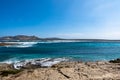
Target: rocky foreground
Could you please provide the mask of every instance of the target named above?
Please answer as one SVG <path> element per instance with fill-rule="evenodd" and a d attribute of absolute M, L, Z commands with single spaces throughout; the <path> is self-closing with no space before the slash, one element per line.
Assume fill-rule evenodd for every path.
<path fill-rule="evenodd" d="M 0 67 L 0 80 L 120 80 L 120 59 L 116 59 L 118 60 L 112 60 L 108 62 L 102 62 L 104 61 L 98 62 L 62 62 L 58 64 L 54 65 L 51 67 L 43 68 L 37 67 L 35 68 L 29 67 L 25 69 L 17 70 L 13 69 L 12 65 L 5 64 L 1 64 Z"/>

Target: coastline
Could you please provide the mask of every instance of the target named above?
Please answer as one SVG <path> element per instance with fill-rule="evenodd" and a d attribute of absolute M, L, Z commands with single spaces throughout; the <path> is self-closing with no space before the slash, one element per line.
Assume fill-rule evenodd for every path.
<path fill-rule="evenodd" d="M 74 62 L 70 61 L 71 62 L 62 62 L 54 65 L 50 67 L 46 67 L 34 66 L 23 68 L 19 70 L 14 69 L 13 66 L 14 65 L 8 64 L 0 64 L 0 70 L 1 76 L 0 74 L 1 80 L 115 80 L 120 79 L 120 75 L 119 77 L 120 71 L 120 59 L 115 59 L 117 60 L 105 61 L 89 62 L 77 62 L 79 61 Z"/>
<path fill-rule="evenodd" d="M 4 42 L 0 42 L 0 46 L 5 47 L 3 46 L 8 46 L 17 45 L 17 44 L 8 42 L 6 43 Z"/>
<path fill-rule="evenodd" d="M 30 59 L 28 58 L 29 56 L 15 56 L 8 58 L 7 56 L 6 59 L 2 60 L 3 62 L 0 63 L 0 80 L 119 80 L 120 78 L 119 73 L 120 75 L 120 59 L 113 60 L 109 61 L 99 61 L 101 60 L 111 60 L 109 59 L 106 59 L 106 57 L 109 58 L 108 55 L 104 55 L 101 51 L 104 49 L 102 48 L 106 48 L 105 53 L 108 54 L 111 52 L 111 56 L 116 54 L 112 54 L 112 51 L 117 54 L 117 55 L 112 57 L 111 59 L 115 58 L 120 56 L 112 49 L 115 47 L 115 51 L 118 51 L 119 54 L 119 47 L 120 47 L 117 43 L 111 44 L 109 49 L 108 42 L 107 44 L 103 43 L 105 44 L 100 43 L 97 45 L 94 43 L 80 43 L 79 45 L 83 46 L 81 49 L 77 48 L 76 43 L 75 44 L 71 43 L 71 44 L 66 43 L 67 45 L 62 45 L 65 44 L 58 41 L 50 42 L 3 42 L 0 43 L 1 50 L 1 54 L 3 54 L 4 55 L 0 57 L 6 56 L 7 55 L 3 52 L 9 53 L 7 52 L 18 54 L 24 53 L 25 50 L 26 55 L 28 55 L 27 53 L 31 53 L 30 56 L 31 54 Z M 67 46 L 65 48 L 65 50 L 67 49 L 68 53 L 77 53 L 73 51 L 74 52 L 70 51 L 74 48 L 78 53 L 80 49 L 82 51 L 83 49 L 87 51 L 86 54 L 86 58 L 85 58 L 86 60 L 88 55 L 88 57 L 91 57 L 91 63 L 89 60 L 84 62 L 81 62 L 84 61 L 80 57 L 78 58 L 82 60 L 82 61 L 78 61 L 79 60 L 73 61 L 75 60 L 69 60 L 73 58 L 69 57 L 60 57 L 55 54 L 54 55 L 57 57 L 52 57 L 47 55 L 45 58 L 41 58 L 41 55 L 43 54 L 44 51 L 44 55 L 47 52 L 50 54 L 53 54 L 54 50 L 56 52 L 60 50 L 60 55 L 64 55 L 64 51 L 62 54 L 61 50 L 64 50 L 63 46 Z M 92 51 L 96 53 L 97 50 L 100 55 L 102 55 L 100 60 L 95 60 L 93 63 L 92 59 L 94 59 L 93 56 L 97 56 L 98 59 L 100 57 L 97 55 L 87 54 L 88 53 Z M 38 49 L 39 54 L 40 53 L 42 53 L 36 56 L 36 54 L 34 59 L 31 56 L 34 56 L 34 55 Z M 49 48 L 52 52 L 50 53 L 50 51 L 48 50 Z M 19 59 L 17 61 L 16 57 Z M 98 46 L 101 46 L 99 49 Z M 96 51 L 94 50 L 95 47 Z M 89 48 L 90 50 L 90 51 L 88 50 Z M 84 53 L 84 52 L 85 51 L 81 52 Z M 111 45 L 113 46 L 112 48 Z M 11 53 L 10 56 L 12 55 Z M 57 43 L 57 47 L 56 45 Z M 87 49 L 86 47 L 87 45 Z"/>

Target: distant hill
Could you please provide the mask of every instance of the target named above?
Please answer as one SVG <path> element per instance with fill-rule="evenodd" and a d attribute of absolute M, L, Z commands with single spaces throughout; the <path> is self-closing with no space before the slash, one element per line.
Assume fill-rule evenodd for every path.
<path fill-rule="evenodd" d="M 40 38 L 36 36 L 32 36 L 22 35 L 19 35 L 15 36 L 8 36 L 0 37 L 0 42 L 13 41 L 46 41 L 50 40 L 48 41 L 59 40 L 66 40 L 75 41 L 88 42 L 120 42 L 120 40 L 114 40 L 100 39 L 69 39 L 55 38 L 57 37 L 51 38 Z"/>
<path fill-rule="evenodd" d="M 34 36 L 30 36 L 22 35 L 19 35 L 15 36 L 10 36 L 0 37 L 0 41 L 27 41 L 40 40 L 41 38 Z"/>
<path fill-rule="evenodd" d="M 40 38 L 36 36 L 32 36 L 22 35 L 18 35 L 16 36 L 8 36 L 0 37 L 0 41 L 33 41 L 44 40 L 42 41 L 49 40 L 64 40 L 60 38 Z"/>

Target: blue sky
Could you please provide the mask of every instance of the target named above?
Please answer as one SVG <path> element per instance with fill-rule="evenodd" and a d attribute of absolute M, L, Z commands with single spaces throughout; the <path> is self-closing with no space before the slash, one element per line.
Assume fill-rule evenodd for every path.
<path fill-rule="evenodd" d="M 85 38 L 110 39 L 120 39 L 120 0 L 0 0 L 0 36 L 13 35 L 25 34 L 26 35 L 35 35 L 41 37 L 52 37 L 71 38 Z"/>

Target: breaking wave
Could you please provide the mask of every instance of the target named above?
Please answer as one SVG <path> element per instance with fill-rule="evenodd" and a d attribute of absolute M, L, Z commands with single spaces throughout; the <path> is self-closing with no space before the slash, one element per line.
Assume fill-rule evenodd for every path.
<path fill-rule="evenodd" d="M 26 67 L 27 65 L 36 66 L 45 67 L 49 67 L 56 64 L 64 61 L 68 61 L 70 59 L 66 58 L 41 58 L 39 59 L 28 59 L 20 61 L 13 59 L 5 61 L 4 61 L 1 63 L 13 64 L 13 67 L 16 69 L 20 69 Z"/>
<path fill-rule="evenodd" d="M 81 41 L 69 40 L 56 40 L 52 41 L 41 41 L 37 42 L 39 41 L 35 42 L 4 42 L 6 43 L 10 43 L 15 45 L 10 45 L 8 46 L 8 45 L 4 47 L 14 47 L 22 48 L 31 47 L 35 45 L 35 44 L 42 43 L 57 43 L 70 42 L 79 42 Z"/>
<path fill-rule="evenodd" d="M 18 47 L 22 48 L 27 47 L 31 47 L 39 42 L 5 42 L 8 43 L 15 44 L 13 45 L 5 46 L 8 47 Z"/>

